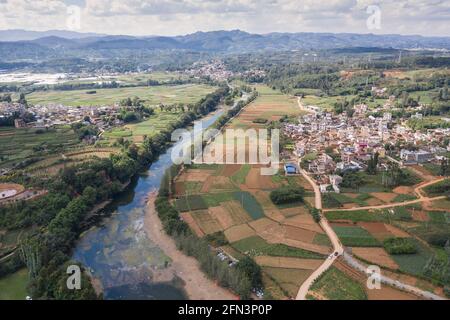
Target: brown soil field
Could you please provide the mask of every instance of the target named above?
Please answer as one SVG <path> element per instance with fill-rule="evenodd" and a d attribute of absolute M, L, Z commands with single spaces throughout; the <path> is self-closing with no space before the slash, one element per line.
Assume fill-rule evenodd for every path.
<path fill-rule="evenodd" d="M 184 182 L 205 182 L 208 178 L 209 177 L 214 174 L 215 171 L 211 170 L 190 169 L 186 171 L 180 176 L 179 181 Z"/>
<path fill-rule="evenodd" d="M 252 167 L 246 178 L 246 183 L 247 188 L 252 189 L 275 189 L 279 187 L 279 185 L 274 183 L 271 178 L 271 176 L 265 176 L 261 175 L 261 169 L 259 168 Z"/>
<path fill-rule="evenodd" d="M 358 248 L 354 247 L 352 250 L 353 254 L 369 262 L 380 266 L 381 267 L 386 267 L 392 269 L 398 269 L 398 265 L 395 262 L 384 249 L 380 248 Z"/>
<path fill-rule="evenodd" d="M 347 203 L 342 206 L 344 209 L 350 209 L 358 207 L 358 205 L 354 203 Z"/>
<path fill-rule="evenodd" d="M 420 300 L 417 296 L 398 290 L 388 286 L 382 285 L 380 290 L 372 290 L 366 289 L 366 292 L 369 300 Z"/>
<path fill-rule="evenodd" d="M 220 224 L 223 230 L 225 230 L 233 226 L 234 224 L 233 220 L 231 216 L 227 210 L 221 206 L 219 207 L 212 207 L 208 209 L 209 212 L 211 216 L 217 220 Z"/>
<path fill-rule="evenodd" d="M 207 193 L 213 190 L 221 191 L 222 190 L 230 190 L 234 189 L 234 185 L 233 185 L 228 177 L 220 176 L 209 176 L 206 180 L 202 187 L 201 192 L 203 193 Z"/>
<path fill-rule="evenodd" d="M 386 228 L 390 231 L 389 232 L 393 234 L 393 236 L 403 238 L 407 238 L 412 237 L 407 233 L 405 232 L 400 229 L 388 224 L 386 224 Z"/>
<path fill-rule="evenodd" d="M 224 232 L 225 235 L 227 239 L 230 243 L 236 242 L 243 239 L 256 235 L 256 232 L 252 229 L 246 224 L 236 226 L 232 227 Z"/>
<path fill-rule="evenodd" d="M 388 71 L 384 71 L 383 73 L 385 77 L 390 78 L 390 77 L 395 78 L 404 78 L 405 76 L 405 72 L 403 71 L 395 70 L 392 70 Z"/>
<path fill-rule="evenodd" d="M 291 226 L 297 227 L 308 230 L 318 233 L 324 234 L 324 232 L 321 227 L 317 224 L 309 214 L 305 214 L 303 215 L 299 215 L 294 217 L 288 218 L 283 221 L 283 224 Z"/>
<path fill-rule="evenodd" d="M 385 224 L 384 223 L 376 222 L 359 222 L 357 225 L 363 228 L 373 235 L 377 240 L 382 241 L 393 236 L 393 234 L 387 229 Z"/>
<path fill-rule="evenodd" d="M 257 220 L 249 223 L 250 227 L 251 227 L 259 233 L 259 232 L 263 232 L 267 231 L 267 230 L 279 225 L 278 223 L 266 218 L 262 218 L 262 219 Z"/>
<path fill-rule="evenodd" d="M 434 179 L 434 175 L 429 171 L 425 168 L 419 165 L 415 165 L 410 167 L 422 175 L 420 176 L 426 180 L 432 180 Z"/>
<path fill-rule="evenodd" d="M 272 209 L 276 208 L 276 207 L 273 203 L 270 198 L 270 192 L 261 190 L 249 190 L 256 199 L 261 205 L 265 210 L 267 208 Z"/>
<path fill-rule="evenodd" d="M 428 212 L 422 211 L 413 210 L 411 213 L 412 213 L 412 216 L 415 221 L 425 222 L 430 220 L 430 218 L 427 213 Z"/>
<path fill-rule="evenodd" d="M 175 182 L 175 196 L 180 196 L 185 195 L 186 192 L 184 183 L 179 181 Z"/>
<path fill-rule="evenodd" d="M 370 193 L 370 195 L 386 203 L 391 203 L 397 196 L 397 194 L 393 193 L 386 193 L 380 192 L 376 192 L 374 193 Z"/>
<path fill-rule="evenodd" d="M 306 197 L 305 196 L 304 201 L 313 207 L 315 206 L 315 198 L 313 197 Z"/>
<path fill-rule="evenodd" d="M 374 206 L 383 205 L 384 203 L 384 202 L 378 199 L 374 198 L 371 198 L 365 201 L 369 206 Z"/>
<path fill-rule="evenodd" d="M 182 217 L 183 221 L 187 223 L 192 231 L 199 237 L 203 237 L 205 234 L 200 228 L 197 223 L 189 212 L 184 212 L 186 213 L 181 213 L 180 216 Z"/>
<path fill-rule="evenodd" d="M 263 267 L 270 267 L 281 268 L 294 269 L 313 270 L 317 269 L 321 265 L 323 261 L 316 259 L 303 259 L 288 257 L 282 257 L 262 256 L 258 256 L 254 258 L 256 263 Z"/>
<path fill-rule="evenodd" d="M 24 191 L 25 189 L 25 187 L 21 185 L 17 184 L 7 183 L 1 183 L 0 186 L 0 192 L 3 191 L 10 190 L 14 190 L 18 193 L 16 195 Z"/>
<path fill-rule="evenodd" d="M 280 212 L 287 218 L 289 218 L 298 215 L 305 215 L 309 214 L 308 210 L 306 207 L 302 206 L 301 207 L 297 207 L 282 209 L 280 209 Z"/>
<path fill-rule="evenodd" d="M 265 207 L 264 212 L 265 216 L 279 223 L 283 222 L 285 220 L 285 216 L 281 213 L 279 209 L 275 208 L 270 209 L 266 208 Z"/>
<path fill-rule="evenodd" d="M 242 165 L 236 164 L 232 164 L 228 165 L 225 165 L 223 170 L 220 174 L 227 177 L 231 177 L 233 175 L 241 169 Z"/>
<path fill-rule="evenodd" d="M 239 201 L 234 200 L 230 201 L 224 202 L 221 205 L 231 216 L 234 225 L 237 225 L 245 223 L 246 223 L 253 220 L 252 219 L 241 205 Z"/>
<path fill-rule="evenodd" d="M 286 238 L 305 242 L 312 243 L 316 234 L 315 232 L 308 230 L 295 227 L 291 226 L 285 226 L 285 234 Z"/>
<path fill-rule="evenodd" d="M 401 186 L 396 188 L 393 190 L 394 193 L 399 194 L 410 195 L 414 195 L 414 188 L 405 186 Z"/>
<path fill-rule="evenodd" d="M 219 223 L 215 218 L 211 216 L 207 210 L 199 210 L 197 211 L 192 211 L 191 214 L 194 219 L 202 231 L 206 234 L 212 234 L 222 230 L 222 229 Z"/>

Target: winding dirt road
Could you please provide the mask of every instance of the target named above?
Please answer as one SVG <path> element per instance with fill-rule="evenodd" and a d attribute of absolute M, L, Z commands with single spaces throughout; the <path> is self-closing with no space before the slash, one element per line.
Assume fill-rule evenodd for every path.
<path fill-rule="evenodd" d="M 321 266 L 312 273 L 309 277 L 301 286 L 299 290 L 297 295 L 296 300 L 306 300 L 306 296 L 310 288 L 316 279 L 331 267 L 334 262 L 339 256 L 343 254 L 344 249 L 338 237 L 334 231 L 329 224 L 327 219 L 323 216 L 321 216 L 321 220 L 319 223 L 323 230 L 324 230 L 331 241 L 334 249 L 333 253 L 325 260 Z M 313 186 L 315 194 L 315 205 L 316 209 L 322 210 L 322 202 L 321 193 L 318 186 L 311 177 L 307 174 L 305 170 L 300 169 L 301 173 L 306 180 Z"/>
<path fill-rule="evenodd" d="M 334 251 L 320 267 L 316 270 L 311 275 L 301 286 L 297 295 L 296 300 L 306 300 L 306 296 L 310 288 L 316 279 L 331 267 L 338 257 L 343 256 L 348 265 L 360 272 L 366 274 L 365 267 L 350 255 L 344 252 L 344 249 L 336 234 L 329 224 L 327 220 L 323 215 L 320 222 L 321 226 L 333 244 Z M 446 299 L 432 293 L 413 286 L 408 285 L 401 282 L 382 275 L 381 278 L 382 283 L 384 283 L 399 289 L 416 295 L 422 298 L 433 300 L 446 300 Z M 309 176 L 305 170 L 301 169 L 301 173 L 306 180 L 313 186 L 315 194 L 315 207 L 320 210 L 322 209 L 322 204 L 321 193 L 319 188 L 313 179 Z M 420 191 L 427 186 L 437 183 L 444 179 L 438 179 L 421 185 L 416 188 L 418 192 L 419 197 L 421 197 Z M 430 198 L 422 197 L 419 201 L 431 200 Z M 405 202 L 398 205 L 404 206 Z M 357 210 L 361 210 L 363 208 L 357 208 Z M 443 197 L 439 197 L 431 199 L 436 199 Z"/>

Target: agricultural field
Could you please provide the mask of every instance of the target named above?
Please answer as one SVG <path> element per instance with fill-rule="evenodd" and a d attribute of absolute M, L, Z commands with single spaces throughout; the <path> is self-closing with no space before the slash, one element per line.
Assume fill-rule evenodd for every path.
<path fill-rule="evenodd" d="M 263 278 L 268 295 L 279 299 L 294 298 L 301 284 L 322 262 L 330 252 L 331 244 L 321 228 L 313 219 L 306 204 L 301 202 L 284 205 L 274 205 L 269 194 L 282 186 L 303 187 L 308 197 L 313 197 L 312 188 L 303 177 L 286 177 L 282 171 L 273 176 L 261 176 L 261 165 L 247 164 L 223 164 L 221 165 L 189 165 L 175 181 L 175 196 L 174 203 L 182 218 L 198 236 L 202 237 L 222 231 L 228 243 L 225 252 L 232 252 L 233 256 L 246 255 L 253 257 L 263 270 Z M 259 97 L 247 107 L 225 127 L 235 129 L 262 128 L 262 124 L 253 122 L 256 118 L 275 122 L 285 115 L 297 116 L 302 113 L 295 98 L 284 95 L 265 86 L 258 85 Z"/>
<path fill-rule="evenodd" d="M 14 273 L 0 279 L 0 300 L 24 300 L 27 296 L 27 289 L 26 289 L 28 282 L 28 273 L 27 269 L 22 269 Z"/>
<path fill-rule="evenodd" d="M 208 94 L 214 91 L 214 87 L 206 85 L 186 84 L 187 85 L 169 86 L 141 87 L 129 87 L 106 89 L 96 89 L 96 94 L 90 94 L 86 92 L 94 90 L 51 91 L 42 91 L 34 92 L 26 96 L 27 101 L 32 104 L 62 104 L 68 106 L 111 105 L 119 102 L 120 100 L 136 96 L 143 100 L 145 104 L 150 105 L 183 103 L 195 103 Z"/>
<path fill-rule="evenodd" d="M 0 128 L 0 144 L 2 147 L 0 150 L 0 167 L 7 167 L 16 165 L 28 158 L 33 157 L 38 157 L 42 154 L 55 153 L 57 154 L 75 147 L 79 145 L 80 141 L 74 131 L 68 127 L 61 127 L 54 129 L 45 130 L 33 129 L 25 129 L 5 128 Z"/>
<path fill-rule="evenodd" d="M 336 233 L 344 246 L 355 247 L 378 247 L 382 245 L 368 232 L 364 229 L 360 227 L 354 226 L 342 226 L 336 225 L 332 227 Z"/>
<path fill-rule="evenodd" d="M 363 287 L 359 282 L 353 279 L 335 267 L 332 267 L 324 273 L 313 285 L 310 289 L 313 293 L 316 293 L 328 300 L 367 300 L 367 296 Z"/>

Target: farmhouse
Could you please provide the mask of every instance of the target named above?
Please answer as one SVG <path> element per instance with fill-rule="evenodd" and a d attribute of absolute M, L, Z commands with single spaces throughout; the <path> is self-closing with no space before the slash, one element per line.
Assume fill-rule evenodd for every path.
<path fill-rule="evenodd" d="M 289 163 L 285 165 L 284 168 L 287 175 L 293 174 L 297 174 L 298 173 L 297 166 L 295 164 Z"/>

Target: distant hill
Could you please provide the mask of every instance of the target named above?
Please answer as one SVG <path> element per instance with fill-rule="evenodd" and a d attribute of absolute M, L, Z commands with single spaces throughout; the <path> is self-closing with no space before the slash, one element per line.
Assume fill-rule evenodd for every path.
<path fill-rule="evenodd" d="M 391 53 L 399 49 L 431 49 L 450 50 L 450 37 L 432 37 L 395 35 L 312 33 L 285 33 L 253 34 L 238 30 L 226 31 L 198 32 L 192 34 L 171 37 L 165 36 L 156 36 L 138 37 L 122 35 L 106 35 L 55 30 L 42 32 L 19 30 L 0 31 L 0 63 L 20 63 L 25 62 L 35 64 L 49 62 L 53 60 L 67 61 L 64 59 L 82 59 L 93 62 L 103 59 L 119 58 L 152 64 L 171 63 L 180 61 L 180 57 L 191 55 L 189 62 L 205 55 L 213 56 L 218 55 L 265 52 L 274 52 L 304 50 L 330 50 L 336 53 L 357 52 L 361 53 L 368 52 Z"/>
<path fill-rule="evenodd" d="M 105 36 L 104 34 L 88 33 L 82 33 L 70 31 L 60 30 L 38 31 L 30 31 L 18 29 L 13 29 L 11 30 L 0 30 L 0 41 L 26 41 L 35 40 L 40 38 L 51 37 L 57 37 L 69 39 L 78 39 L 82 38 L 91 37 Z"/>

